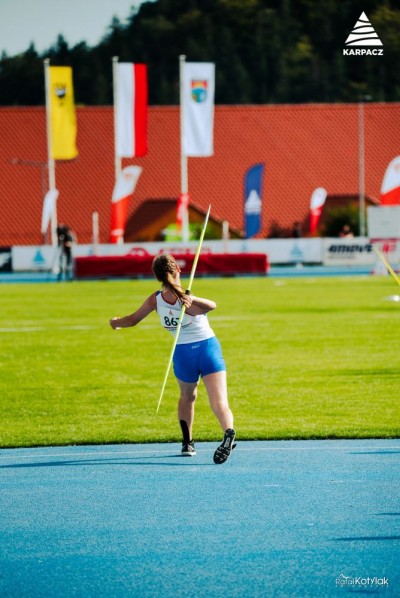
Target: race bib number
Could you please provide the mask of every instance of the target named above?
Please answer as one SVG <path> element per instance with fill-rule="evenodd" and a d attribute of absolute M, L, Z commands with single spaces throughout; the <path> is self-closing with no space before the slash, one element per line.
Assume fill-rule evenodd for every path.
<path fill-rule="evenodd" d="M 172 331 L 176 329 L 179 321 L 180 311 L 171 309 L 166 307 L 162 307 L 158 310 L 161 323 L 162 326 L 167 329 Z M 185 314 L 182 323 L 182 327 L 184 327 L 191 323 L 190 316 Z"/>

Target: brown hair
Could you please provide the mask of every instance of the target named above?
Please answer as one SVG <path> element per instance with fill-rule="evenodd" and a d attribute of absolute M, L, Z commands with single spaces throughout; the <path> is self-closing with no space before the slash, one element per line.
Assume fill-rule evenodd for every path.
<path fill-rule="evenodd" d="M 162 283 L 163 287 L 171 291 L 180 301 L 184 295 L 184 292 L 181 287 L 175 285 L 173 278 L 176 272 L 176 267 L 177 265 L 175 259 L 170 255 L 166 255 L 162 254 L 155 257 L 152 264 L 152 269 L 157 279 Z"/>

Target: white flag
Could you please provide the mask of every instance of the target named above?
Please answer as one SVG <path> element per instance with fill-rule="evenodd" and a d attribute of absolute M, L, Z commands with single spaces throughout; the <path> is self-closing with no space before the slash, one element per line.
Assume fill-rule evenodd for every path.
<path fill-rule="evenodd" d="M 57 189 L 52 189 L 47 192 L 43 202 L 42 218 L 41 229 L 42 234 L 45 235 L 53 214 L 55 210 L 57 198 L 58 198 L 59 192 Z"/>
<path fill-rule="evenodd" d="M 183 80 L 181 83 L 183 94 L 183 104 L 180 109 L 183 110 L 183 124 L 181 133 L 182 137 L 181 141 L 183 154 L 187 156 L 198 157 L 205 157 L 213 155 L 213 134 L 214 112 L 215 66 L 213 63 L 186 63 L 185 61 L 183 71 Z"/>

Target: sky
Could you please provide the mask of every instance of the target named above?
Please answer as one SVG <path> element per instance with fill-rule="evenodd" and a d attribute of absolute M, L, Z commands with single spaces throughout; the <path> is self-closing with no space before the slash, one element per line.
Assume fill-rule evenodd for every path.
<path fill-rule="evenodd" d="M 131 13 L 131 7 L 136 7 L 141 4 L 143 0 L 0 0 L 0 55 L 4 51 L 10 56 L 26 51 L 32 41 L 38 53 L 42 53 L 56 42 L 58 35 L 62 34 L 70 47 L 81 41 L 85 41 L 90 46 L 97 45 L 101 39 L 107 32 L 113 16 L 117 16 L 123 24 Z"/>

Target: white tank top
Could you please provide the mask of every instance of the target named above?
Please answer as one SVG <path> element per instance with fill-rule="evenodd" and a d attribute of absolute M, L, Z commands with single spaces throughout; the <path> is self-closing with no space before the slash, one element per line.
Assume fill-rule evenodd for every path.
<path fill-rule="evenodd" d="M 206 314 L 194 316 L 185 313 L 182 322 L 181 328 L 178 339 L 177 344 L 185 344 L 205 340 L 216 336 L 211 328 Z M 156 304 L 157 312 L 160 318 L 161 325 L 175 336 L 177 326 L 181 310 L 181 305 L 178 299 L 172 304 L 166 301 L 163 297 L 161 291 L 156 292 Z"/>

